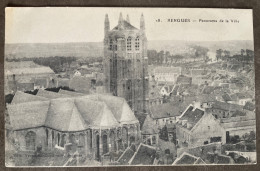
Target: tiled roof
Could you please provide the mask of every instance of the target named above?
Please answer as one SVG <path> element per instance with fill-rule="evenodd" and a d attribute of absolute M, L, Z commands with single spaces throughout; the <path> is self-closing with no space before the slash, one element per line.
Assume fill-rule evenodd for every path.
<path fill-rule="evenodd" d="M 203 94 L 196 96 L 196 101 L 203 102 L 201 103 L 208 102 L 215 102 L 216 100 L 216 96 L 213 94 Z"/>
<path fill-rule="evenodd" d="M 219 109 L 229 111 L 243 110 L 241 109 L 244 107 L 236 104 L 232 104 L 218 101 L 217 101 L 216 102 L 212 104 L 212 109 Z"/>
<path fill-rule="evenodd" d="M 124 99 L 117 97 L 112 97 L 108 95 L 85 95 L 87 96 L 68 97 L 49 99 L 45 101 L 38 101 L 28 102 L 17 104 L 12 104 L 7 106 L 8 112 L 10 116 L 11 127 L 12 126 L 14 130 L 24 129 L 34 127 L 42 126 L 46 126 L 57 130 L 64 131 L 77 131 L 84 130 L 90 127 L 107 128 L 113 128 L 120 125 L 125 124 L 131 124 L 138 123 L 138 121 Z M 122 102 L 120 106 L 119 104 L 120 100 Z"/>
<path fill-rule="evenodd" d="M 254 111 L 255 109 L 255 104 L 250 102 L 247 102 L 243 108 L 244 109 L 251 111 Z"/>
<path fill-rule="evenodd" d="M 44 101 L 48 100 L 47 98 L 43 97 L 37 96 L 30 94 L 19 91 L 17 91 L 14 96 L 12 101 L 11 104 L 25 103 L 27 102 L 40 101 Z"/>
<path fill-rule="evenodd" d="M 175 73 L 180 74 L 181 72 L 181 67 L 157 67 L 154 69 L 154 73 Z"/>
<path fill-rule="evenodd" d="M 178 90 L 180 86 L 179 85 L 175 85 L 172 91 L 172 95 L 177 95 Z"/>
<path fill-rule="evenodd" d="M 182 103 L 171 102 L 169 103 L 165 103 L 154 106 L 151 106 L 150 108 L 150 112 L 152 116 L 154 119 L 163 118 L 173 117 L 180 116 L 183 111 L 182 104 Z"/>
<path fill-rule="evenodd" d="M 137 30 L 137 28 L 133 26 L 129 23 L 127 21 L 123 20 L 122 25 L 122 29 L 125 30 Z M 119 25 L 118 25 L 111 30 L 119 30 Z"/>
<path fill-rule="evenodd" d="M 179 75 L 181 76 L 177 77 L 177 83 L 184 84 L 191 84 L 192 80 L 192 77 L 188 77 L 183 75 Z"/>
<path fill-rule="evenodd" d="M 234 160 L 229 156 L 218 154 L 211 153 L 209 152 L 207 156 L 208 159 L 210 163 L 221 164 L 233 164 L 234 162 Z"/>
<path fill-rule="evenodd" d="M 181 156 L 174 161 L 173 165 L 186 165 L 201 164 L 205 164 L 205 162 L 200 158 L 192 155 L 188 153 L 184 152 Z"/>
<path fill-rule="evenodd" d="M 254 119 L 250 120 L 248 120 L 233 122 L 222 122 L 221 125 L 224 129 L 228 129 L 235 128 L 235 129 L 243 127 L 254 126 L 254 128 L 256 124 L 256 120 Z"/>
<path fill-rule="evenodd" d="M 7 69 L 6 71 L 8 72 L 5 72 L 9 75 L 13 75 L 13 74 L 17 75 L 28 74 L 35 74 L 33 75 L 40 74 L 54 74 L 54 71 L 52 70 L 48 67 L 38 67 L 34 68 L 21 68 Z"/>
<path fill-rule="evenodd" d="M 37 64 L 32 61 L 28 61 L 12 62 L 6 62 L 5 60 L 5 68 L 11 68 L 9 69 L 20 68 L 30 68 L 41 67 L 41 66 Z"/>
<path fill-rule="evenodd" d="M 89 78 L 82 76 L 76 76 L 71 79 L 70 80 L 69 84 L 69 88 L 73 89 L 78 92 L 84 93 L 88 93 L 90 91 L 91 85 L 91 79 L 93 78 Z"/>
<path fill-rule="evenodd" d="M 117 161 L 117 163 L 118 161 L 120 165 L 126 165 L 130 164 L 128 163 L 133 156 L 135 152 L 134 152 L 129 146 L 119 158 Z"/>
<path fill-rule="evenodd" d="M 212 86 L 205 86 L 202 91 L 202 94 L 210 94 L 214 92 L 214 87 Z"/>
<path fill-rule="evenodd" d="M 138 148 L 136 152 L 129 162 L 130 165 L 153 165 L 155 159 L 156 153 L 156 149 L 154 147 L 146 145 L 141 143 Z"/>
<path fill-rule="evenodd" d="M 198 76 L 207 74 L 207 70 L 201 69 L 192 69 L 191 71 L 191 75 L 194 76 Z"/>
<path fill-rule="evenodd" d="M 227 102 L 228 101 L 232 101 L 232 99 L 229 94 L 225 93 L 222 95 L 223 100 Z"/>
<path fill-rule="evenodd" d="M 188 122 L 191 126 L 189 127 L 190 131 L 202 117 L 204 115 L 204 111 L 197 108 L 195 108 L 195 111 L 193 106 L 189 106 L 189 107 L 186 111 L 181 117 L 180 120 L 187 120 L 187 124 Z"/>
<path fill-rule="evenodd" d="M 10 121 L 11 125 L 14 130 L 27 128 L 31 128 L 35 127 L 42 126 L 45 124 L 45 121 L 49 107 L 50 102 L 48 101 L 32 101 L 34 102 L 21 103 L 7 106 L 8 113 L 10 117 Z"/>
<path fill-rule="evenodd" d="M 142 134 L 149 135 L 158 134 L 159 132 L 158 128 L 154 121 L 150 116 L 151 115 L 147 115 L 141 130 Z"/>

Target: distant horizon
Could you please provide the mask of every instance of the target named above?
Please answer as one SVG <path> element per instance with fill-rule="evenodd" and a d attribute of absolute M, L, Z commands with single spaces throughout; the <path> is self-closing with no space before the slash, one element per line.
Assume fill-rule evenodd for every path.
<path fill-rule="evenodd" d="M 172 40 L 168 39 L 170 40 L 148 40 L 148 42 L 151 41 L 176 41 L 191 42 L 221 42 L 236 41 L 248 41 L 255 42 L 252 40 L 201 40 L 203 41 L 197 40 L 190 40 L 192 41 L 184 40 Z M 104 41 L 89 42 L 85 42 L 81 41 L 83 42 L 49 42 L 51 43 L 43 42 L 37 42 L 33 43 L 29 42 L 23 43 L 4 43 L 7 44 L 62 44 L 77 43 L 101 43 Z"/>

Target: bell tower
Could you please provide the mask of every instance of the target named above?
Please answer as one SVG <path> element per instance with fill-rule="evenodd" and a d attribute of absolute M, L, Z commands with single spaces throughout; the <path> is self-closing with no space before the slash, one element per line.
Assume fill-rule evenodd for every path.
<path fill-rule="evenodd" d="M 105 16 L 105 22 L 104 53 L 103 65 L 104 69 L 106 91 L 112 93 L 113 95 L 125 98 L 129 105 L 135 113 L 146 113 L 148 103 L 146 98 L 148 93 L 148 74 L 147 69 L 148 65 L 147 50 L 147 40 L 145 32 L 145 23 L 143 14 L 141 15 L 140 22 L 140 29 L 139 29 L 130 24 L 130 20 L 128 14 L 125 21 L 122 14 L 120 12 L 118 23 L 119 24 L 110 30 L 108 15 Z"/>

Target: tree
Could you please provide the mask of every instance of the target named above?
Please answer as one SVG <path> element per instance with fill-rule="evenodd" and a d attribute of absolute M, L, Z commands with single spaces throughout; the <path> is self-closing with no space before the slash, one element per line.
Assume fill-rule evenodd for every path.
<path fill-rule="evenodd" d="M 168 131 L 166 125 L 160 130 L 159 134 L 159 138 L 165 141 L 166 141 L 170 140 L 168 138 Z"/>
<path fill-rule="evenodd" d="M 222 59 L 222 55 L 223 51 L 222 49 L 218 49 L 217 51 L 216 49 L 216 57 L 217 61 L 220 59 Z"/>
<path fill-rule="evenodd" d="M 244 56 L 245 52 L 245 50 L 243 49 L 241 49 L 241 56 Z"/>

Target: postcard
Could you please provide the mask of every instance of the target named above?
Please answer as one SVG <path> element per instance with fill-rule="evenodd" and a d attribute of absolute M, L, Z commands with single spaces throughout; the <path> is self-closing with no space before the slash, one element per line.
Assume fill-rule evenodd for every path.
<path fill-rule="evenodd" d="M 254 65 L 253 21 L 252 10 L 248 9 L 182 8 L 134 8 L 98 7 L 9 7 L 5 11 L 5 161 L 6 167 L 82 167 L 127 166 L 204 165 L 256 164 L 255 70 Z"/>

